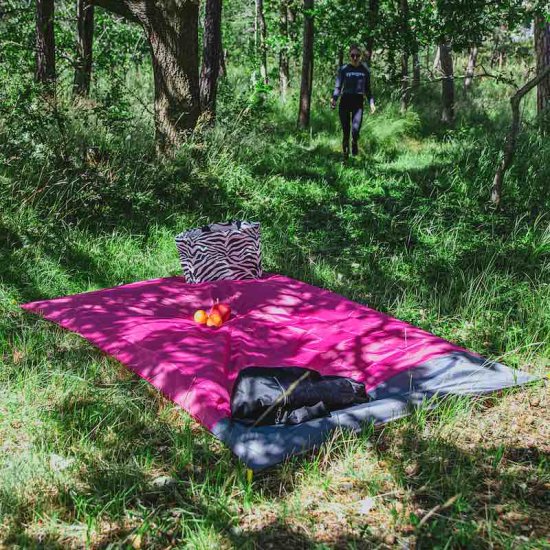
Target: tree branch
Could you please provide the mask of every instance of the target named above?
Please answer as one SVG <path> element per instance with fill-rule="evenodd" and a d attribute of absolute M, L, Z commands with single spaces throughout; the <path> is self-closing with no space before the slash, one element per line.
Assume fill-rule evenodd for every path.
<path fill-rule="evenodd" d="M 130 2 L 123 0 L 91 0 L 91 3 L 98 6 L 103 8 L 108 11 L 121 16 L 133 22 L 138 22 L 138 18 L 136 16 L 133 12 L 130 6 Z"/>
<path fill-rule="evenodd" d="M 424 86 L 450 79 L 456 80 L 460 80 L 468 78 L 478 79 L 481 78 L 489 78 L 494 79 L 498 82 L 504 83 L 517 89 L 517 83 L 513 80 L 502 75 L 489 73 L 482 64 L 478 65 L 483 69 L 483 72 L 479 72 L 472 75 L 464 74 L 463 75 L 455 74 L 452 76 L 443 76 L 435 77 L 433 71 L 428 71 L 428 78 L 418 82 L 416 86 Z M 407 92 L 414 87 L 410 86 L 403 90 Z"/>
<path fill-rule="evenodd" d="M 503 181 L 505 174 L 512 162 L 515 154 L 517 138 L 520 128 L 520 103 L 522 98 L 533 88 L 537 85 L 550 74 L 550 64 L 540 73 L 526 83 L 510 98 L 510 102 L 512 111 L 512 123 L 505 143 L 503 159 L 495 174 L 491 191 L 491 202 L 498 208 L 501 198 Z"/>
<path fill-rule="evenodd" d="M 485 68 L 483 64 L 479 64 L 479 65 L 483 70 L 484 72 L 479 74 L 475 74 L 474 73 L 473 78 L 483 77 L 487 77 L 492 78 L 498 81 L 499 82 L 503 82 L 511 86 L 517 87 L 516 86 L 516 84 L 514 80 L 508 78 L 503 76 L 503 75 L 489 73 Z"/>
<path fill-rule="evenodd" d="M 463 75 L 444 76 L 438 77 L 428 78 L 418 82 L 417 87 L 425 86 L 431 84 L 451 79 L 454 80 L 462 80 L 470 77 L 474 79 L 485 78 L 491 78 L 504 83 L 510 86 L 517 87 L 516 82 L 501 75 L 488 73 L 489 72 L 485 72 L 472 75 L 463 74 Z M 415 87 L 412 85 L 402 90 L 407 91 L 411 90 Z"/>

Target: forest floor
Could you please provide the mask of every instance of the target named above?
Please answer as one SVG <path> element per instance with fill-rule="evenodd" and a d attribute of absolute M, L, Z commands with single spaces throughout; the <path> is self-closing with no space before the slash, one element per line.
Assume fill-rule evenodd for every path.
<path fill-rule="evenodd" d="M 496 119 L 477 118 L 446 132 L 425 126 L 413 112 L 403 117 L 388 107 L 365 121 L 361 156 L 342 164 L 333 112 L 319 111 L 311 134 L 296 133 L 292 116 L 265 106 L 266 112 L 228 116 L 218 130 L 197 137 L 173 160 L 159 164 L 143 142 L 140 128 L 119 141 L 102 129 L 94 115 L 64 113 L 65 125 L 52 118 L 51 151 L 22 135 L 4 147 L 0 186 L 0 547 L 252 548 L 549 548 L 550 527 L 550 401 L 545 382 L 483 399 L 451 401 L 434 411 L 420 410 L 412 417 L 357 435 L 337 433 L 319 451 L 293 459 L 247 482 L 244 466 L 218 441 L 149 385 L 78 337 L 19 309 L 22 302 L 180 273 L 173 238 L 178 230 L 212 221 L 236 218 L 261 220 L 265 268 L 305 280 L 387 312 L 493 359 L 544 377 L 549 366 L 550 302 L 548 263 L 550 240 L 543 173 L 550 159 L 550 148 L 532 135 L 523 138 L 518 159 L 507 184 L 502 212 L 491 211 L 486 201 L 502 135 Z M 98 147 L 80 147 L 87 134 L 98 137 Z"/>

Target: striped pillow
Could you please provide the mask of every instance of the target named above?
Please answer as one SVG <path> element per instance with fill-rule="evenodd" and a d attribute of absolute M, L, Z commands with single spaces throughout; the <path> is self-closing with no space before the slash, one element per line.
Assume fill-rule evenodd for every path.
<path fill-rule="evenodd" d="M 175 240 L 186 281 L 190 283 L 197 283 L 225 279 L 252 279 L 262 277 L 260 241 L 260 226 L 259 222 L 234 221 L 236 222 L 216 223 L 199 228 L 191 229 L 176 236 Z"/>

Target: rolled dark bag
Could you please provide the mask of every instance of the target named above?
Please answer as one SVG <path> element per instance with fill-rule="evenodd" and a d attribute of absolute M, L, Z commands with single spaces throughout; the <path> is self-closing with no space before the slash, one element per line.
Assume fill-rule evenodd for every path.
<path fill-rule="evenodd" d="M 331 410 L 336 410 L 369 400 L 363 384 L 349 378 L 334 376 L 323 376 L 315 370 L 299 367 L 249 367 L 240 371 L 233 387 L 231 399 L 232 419 L 251 425 L 297 424 L 311 419 L 329 415 Z"/>

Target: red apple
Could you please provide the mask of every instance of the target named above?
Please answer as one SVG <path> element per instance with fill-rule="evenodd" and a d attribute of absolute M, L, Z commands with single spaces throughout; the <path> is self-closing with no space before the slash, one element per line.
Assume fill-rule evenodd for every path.
<path fill-rule="evenodd" d="M 210 314 L 217 312 L 221 317 L 223 321 L 224 322 L 225 322 L 230 319 L 231 313 L 231 309 L 229 305 L 222 303 L 217 303 L 212 306 Z"/>

